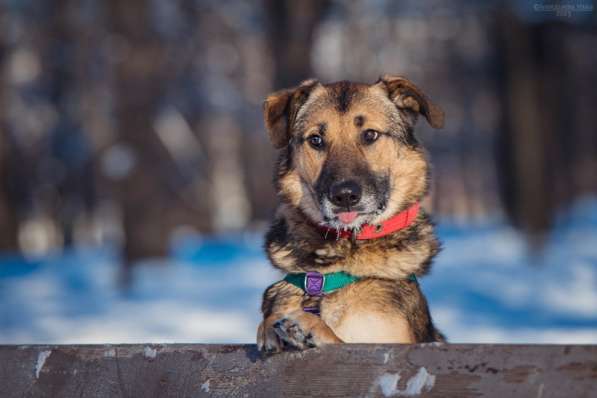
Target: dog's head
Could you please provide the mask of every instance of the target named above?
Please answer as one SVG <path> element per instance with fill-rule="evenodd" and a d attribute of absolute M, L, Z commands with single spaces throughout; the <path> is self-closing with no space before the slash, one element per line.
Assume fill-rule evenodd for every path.
<path fill-rule="evenodd" d="M 427 190 L 428 163 L 412 131 L 419 115 L 423 115 L 433 128 L 443 127 L 443 112 L 425 96 L 421 90 L 405 78 L 385 75 L 372 85 L 348 82 L 322 84 L 314 80 L 304 81 L 297 87 L 276 92 L 268 96 L 264 104 L 265 122 L 272 144 L 282 151 L 277 178 L 278 189 L 284 200 L 299 208 L 314 222 L 338 229 L 357 229 L 364 224 L 378 224 L 421 198 Z"/>

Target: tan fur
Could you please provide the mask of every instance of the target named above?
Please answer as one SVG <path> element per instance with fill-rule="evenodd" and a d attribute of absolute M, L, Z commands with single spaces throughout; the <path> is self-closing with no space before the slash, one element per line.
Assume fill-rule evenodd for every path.
<path fill-rule="evenodd" d="M 259 328 L 257 339 L 260 349 L 274 352 L 291 347 L 301 349 L 324 344 L 345 342 L 407 343 L 442 340 L 441 334 L 433 327 L 426 303 L 417 283 L 407 279 L 410 274 L 424 275 L 439 247 L 427 215 L 422 211 L 410 227 L 376 240 L 329 239 L 315 226 L 325 221 L 316 190 L 324 169 L 332 164 L 341 175 L 350 176 L 353 170 L 363 170 L 388 180 L 387 204 L 368 221 L 375 226 L 423 198 L 427 189 L 428 164 L 425 154 L 412 135 L 412 128 L 419 114 L 423 115 L 433 127 L 443 125 L 443 112 L 412 83 L 401 77 L 384 76 L 379 82 L 369 85 L 344 82 L 324 85 L 310 79 L 293 89 L 279 91 L 267 98 L 264 108 L 266 125 L 274 146 L 282 149 L 278 169 L 277 186 L 281 201 L 274 223 L 266 239 L 267 253 L 274 266 L 288 273 L 315 271 L 323 273 L 345 271 L 364 279 L 322 297 L 309 297 L 300 289 L 281 280 L 266 290 L 262 307 L 264 319 Z M 306 143 L 311 135 L 320 135 L 325 138 L 325 150 L 315 149 Z M 375 130 L 381 134 L 373 144 L 363 144 L 362 135 L 365 130 Z M 302 311 L 305 305 L 318 304 L 321 317 Z"/>

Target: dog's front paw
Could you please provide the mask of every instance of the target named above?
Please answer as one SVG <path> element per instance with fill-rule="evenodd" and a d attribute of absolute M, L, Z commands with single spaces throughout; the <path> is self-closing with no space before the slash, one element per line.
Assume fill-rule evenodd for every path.
<path fill-rule="evenodd" d="M 301 310 L 289 314 L 276 321 L 273 325 L 274 332 L 283 343 L 283 345 L 302 350 L 327 344 L 341 343 L 342 342 L 322 319 L 318 316 Z"/>
<path fill-rule="evenodd" d="M 282 351 L 282 342 L 276 333 L 272 324 L 273 322 L 270 320 L 265 320 L 260 323 L 258 328 L 257 335 L 257 348 L 261 351 L 267 353 L 276 353 Z"/>
<path fill-rule="evenodd" d="M 288 345 L 302 350 L 308 348 L 317 346 L 314 339 L 312 332 L 303 330 L 299 323 L 289 318 L 284 318 L 274 323 L 273 327 L 274 331 L 281 340 Z"/>

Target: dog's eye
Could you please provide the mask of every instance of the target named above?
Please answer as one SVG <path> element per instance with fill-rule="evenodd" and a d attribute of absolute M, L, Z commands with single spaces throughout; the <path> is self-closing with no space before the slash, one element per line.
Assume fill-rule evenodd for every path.
<path fill-rule="evenodd" d="M 312 147 L 316 149 L 320 149 L 323 148 L 324 143 L 323 138 L 319 135 L 312 135 L 307 138 L 307 139 L 309 143 Z"/>
<path fill-rule="evenodd" d="M 379 134 L 377 131 L 370 129 L 366 130 L 362 133 L 362 139 L 363 143 L 368 145 L 373 143 L 374 142 L 379 138 Z"/>

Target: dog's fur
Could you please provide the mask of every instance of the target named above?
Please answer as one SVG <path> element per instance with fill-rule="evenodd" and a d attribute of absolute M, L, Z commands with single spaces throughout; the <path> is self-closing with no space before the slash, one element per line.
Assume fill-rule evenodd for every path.
<path fill-rule="evenodd" d="M 374 240 L 339 239 L 324 236 L 317 225 L 357 231 L 362 224 L 377 225 L 423 199 L 428 189 L 429 166 L 425 154 L 412 131 L 418 117 L 422 114 L 433 128 L 443 127 L 443 112 L 406 78 L 385 75 L 372 85 L 344 81 L 325 85 L 309 79 L 297 87 L 270 94 L 264 104 L 265 123 L 272 143 L 280 151 L 274 182 L 281 201 L 271 228 L 267 234 L 265 247 L 270 260 L 275 267 L 287 273 L 314 271 L 325 273 L 343 271 L 363 278 L 359 281 L 320 298 L 306 296 L 302 290 L 284 281 L 273 284 L 264 293 L 262 308 L 264 319 L 258 330 L 257 340 L 260 350 L 276 352 L 286 348 L 302 349 L 329 343 L 406 343 L 443 341 L 443 337 L 433 325 L 426 301 L 416 281 L 408 280 L 410 274 L 421 276 L 428 272 L 432 259 L 440 250 L 429 217 L 421 210 L 413 223 L 406 228 Z M 349 180 L 359 186 L 363 193 L 358 202 L 343 208 L 333 201 L 329 193 L 334 185 Z M 346 225 L 336 216 L 343 211 L 358 211 L 358 216 Z M 319 303 L 321 316 L 302 311 L 305 304 Z"/>

